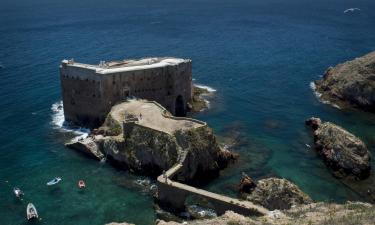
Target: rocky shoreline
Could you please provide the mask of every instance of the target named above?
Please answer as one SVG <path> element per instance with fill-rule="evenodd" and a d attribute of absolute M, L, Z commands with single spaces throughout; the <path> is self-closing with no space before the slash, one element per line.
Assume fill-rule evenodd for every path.
<path fill-rule="evenodd" d="M 132 172 L 155 177 L 167 170 L 180 161 L 184 161 L 184 167 L 178 179 L 186 182 L 198 179 L 210 179 L 217 176 L 220 170 L 226 167 L 228 163 L 236 158 L 236 154 L 220 147 L 212 130 L 204 123 L 197 123 L 193 120 L 187 120 L 185 122 L 168 114 L 162 115 L 164 111 L 158 111 L 160 106 L 155 103 L 141 102 L 134 102 L 124 103 L 114 106 L 101 127 L 92 131 L 88 137 L 75 141 L 66 144 L 67 147 L 77 150 L 99 160 L 108 159 L 121 168 L 128 169 Z M 138 109 L 154 107 L 156 111 L 151 112 L 149 119 L 146 111 L 139 112 L 125 116 L 125 112 L 134 105 Z M 161 127 L 157 127 L 158 123 L 154 117 L 154 113 L 161 113 L 160 118 L 164 118 L 164 122 L 160 122 Z M 169 130 L 164 126 L 171 127 Z M 142 118 L 137 118 L 140 114 Z M 130 122 L 123 121 L 128 119 Z"/>
<path fill-rule="evenodd" d="M 375 52 L 372 52 L 366 55 L 344 63 L 336 65 L 335 67 L 331 67 L 326 70 L 322 79 L 320 80 L 314 81 L 315 91 L 319 94 L 319 98 L 324 101 L 328 102 L 341 108 L 356 108 L 374 113 L 375 111 Z"/>

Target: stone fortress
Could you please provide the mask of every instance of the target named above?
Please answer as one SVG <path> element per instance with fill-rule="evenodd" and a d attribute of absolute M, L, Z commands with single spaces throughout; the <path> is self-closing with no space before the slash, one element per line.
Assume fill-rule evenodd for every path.
<path fill-rule="evenodd" d="M 93 65 L 78 63 L 73 60 L 63 60 L 60 66 L 60 74 L 65 120 L 76 125 L 81 125 L 91 127 L 97 127 L 103 123 L 112 106 L 129 98 L 133 97 L 155 101 L 159 103 L 175 116 L 185 116 L 187 111 L 187 103 L 191 101 L 192 97 L 192 62 L 188 59 L 184 59 L 168 57 L 161 58 L 147 58 L 136 60 L 128 60 L 108 62 L 101 61 L 98 65 Z"/>

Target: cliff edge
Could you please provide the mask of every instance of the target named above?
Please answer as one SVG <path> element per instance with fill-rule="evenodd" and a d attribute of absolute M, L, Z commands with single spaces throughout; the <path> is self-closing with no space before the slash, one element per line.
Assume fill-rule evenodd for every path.
<path fill-rule="evenodd" d="M 204 122 L 189 118 L 174 117 L 166 110 L 156 102 L 132 100 L 114 106 L 111 110 L 102 126 L 91 133 L 87 138 L 66 144 L 69 147 L 81 151 L 101 160 L 108 158 L 117 165 L 137 173 L 155 176 L 170 168 L 178 162 L 184 165 L 180 178 L 184 181 L 192 180 L 198 177 L 204 179 L 209 177 L 218 175 L 219 170 L 225 167 L 229 161 L 235 157 L 231 152 L 222 149 L 218 144 L 212 130 Z"/>
<path fill-rule="evenodd" d="M 375 112 L 375 52 L 372 52 L 364 56 L 335 66 L 327 69 L 322 79 L 314 82 L 316 90 L 323 101 L 327 101 L 342 108 L 353 107 L 361 109 L 366 111 Z"/>

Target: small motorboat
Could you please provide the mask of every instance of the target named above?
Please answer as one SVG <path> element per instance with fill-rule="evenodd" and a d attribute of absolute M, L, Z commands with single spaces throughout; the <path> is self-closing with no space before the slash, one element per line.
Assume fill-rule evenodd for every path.
<path fill-rule="evenodd" d="M 83 180 L 79 180 L 78 183 L 78 187 L 81 189 L 86 187 L 84 186 L 86 186 L 84 181 Z"/>
<path fill-rule="evenodd" d="M 17 198 L 19 198 L 25 194 L 17 187 L 15 187 L 14 186 L 13 191 Z"/>
<path fill-rule="evenodd" d="M 38 219 L 36 218 L 38 218 L 38 214 L 36 209 L 34 205 L 31 203 L 30 202 L 27 206 L 27 219 L 30 220 L 34 218 Z"/>
<path fill-rule="evenodd" d="M 51 186 L 56 184 L 60 182 L 62 179 L 63 178 L 57 177 L 52 180 L 48 182 L 47 181 L 47 186 Z"/>

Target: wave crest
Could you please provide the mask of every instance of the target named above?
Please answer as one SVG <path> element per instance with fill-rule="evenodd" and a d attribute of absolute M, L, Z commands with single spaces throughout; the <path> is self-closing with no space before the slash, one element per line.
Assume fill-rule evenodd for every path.
<path fill-rule="evenodd" d="M 86 138 L 90 132 L 90 129 L 81 127 L 75 127 L 69 126 L 69 125 L 65 120 L 64 112 L 63 107 L 63 103 L 64 102 L 60 101 L 53 104 L 52 103 L 51 109 L 53 113 L 52 114 L 52 119 L 51 124 L 53 125 L 54 129 L 57 129 L 62 132 L 68 132 L 72 133 L 76 135 L 72 140 L 77 140 L 81 138 Z"/>

